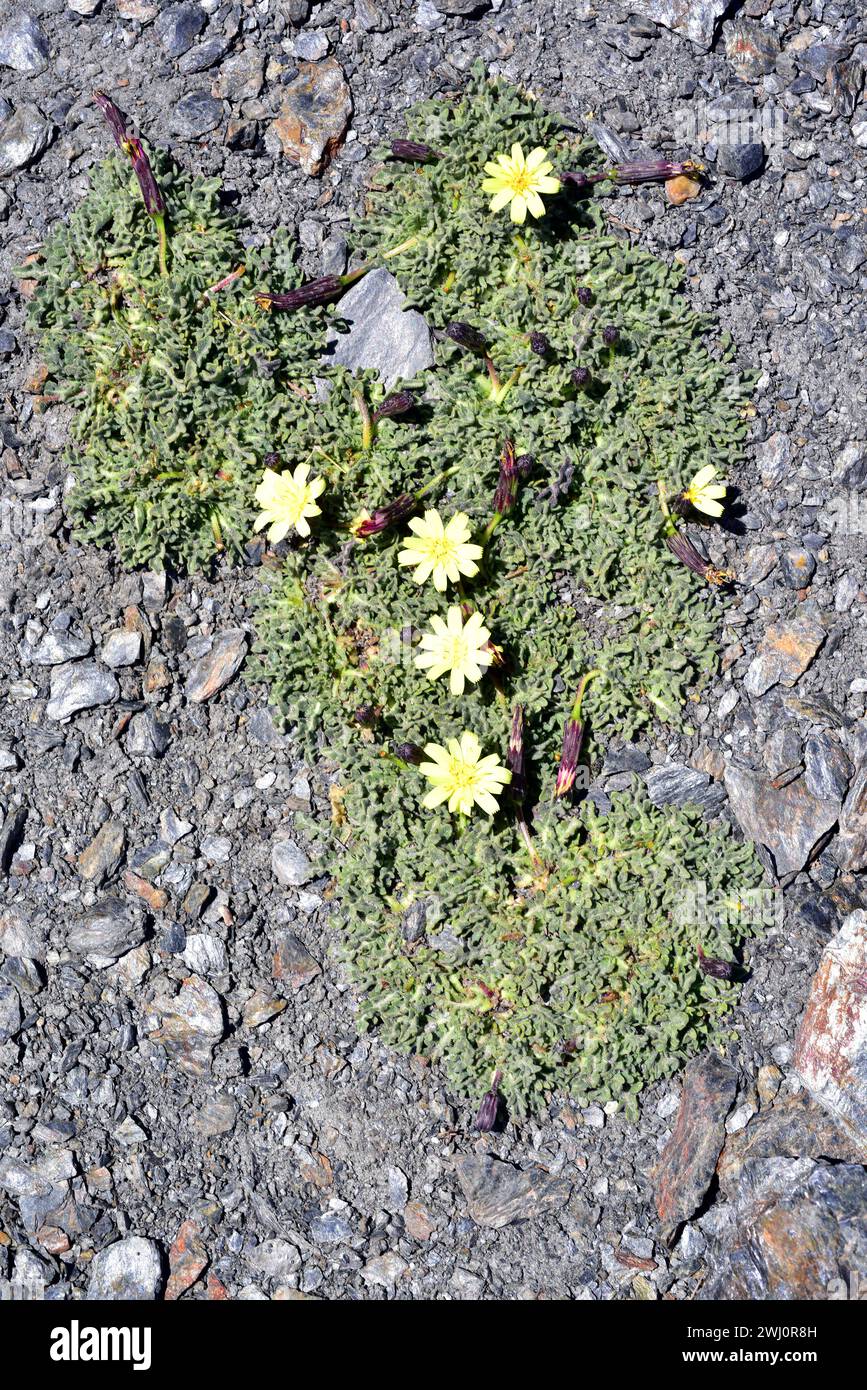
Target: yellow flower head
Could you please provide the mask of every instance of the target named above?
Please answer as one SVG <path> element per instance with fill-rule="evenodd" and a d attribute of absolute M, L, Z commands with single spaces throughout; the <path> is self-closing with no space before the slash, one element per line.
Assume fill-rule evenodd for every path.
<path fill-rule="evenodd" d="M 485 164 L 485 171 L 489 176 L 482 181 L 482 190 L 493 195 L 489 209 L 496 213 L 509 204 L 511 221 L 523 225 L 528 211 L 535 218 L 541 218 L 545 213 L 545 206 L 539 194 L 557 194 L 560 190 L 560 180 L 555 176 L 551 176 L 552 164 L 547 158 L 546 152 L 541 146 L 534 149 L 525 158 L 521 144 L 512 145 L 511 155 L 497 154 L 495 161 Z"/>
<path fill-rule="evenodd" d="M 697 510 L 711 517 L 723 516 L 724 508 L 719 500 L 725 497 L 727 485 L 711 482 L 717 476 L 717 469 L 711 464 L 707 464 L 697 473 L 682 494 L 682 498 Z"/>
<path fill-rule="evenodd" d="M 314 501 L 323 491 L 326 485 L 323 478 L 309 479 L 309 465 L 301 464 L 291 473 L 280 474 L 267 467 L 255 494 L 255 499 L 263 509 L 253 526 L 256 532 L 269 525 L 268 540 L 273 544 L 279 543 L 292 528 L 303 537 L 310 536 L 310 527 L 307 518 L 319 515 L 321 510 Z"/>
<path fill-rule="evenodd" d="M 489 815 L 494 815 L 498 809 L 498 798 L 504 786 L 511 781 L 512 772 L 499 764 L 496 753 L 481 758 L 481 748 L 476 734 L 464 732 L 459 739 L 451 738 L 446 748 L 432 743 L 426 745 L 424 751 L 432 761 L 420 763 L 420 770 L 433 784 L 432 789 L 422 797 L 422 805 L 430 810 L 447 800 L 449 812 L 470 815 L 475 804 Z"/>
<path fill-rule="evenodd" d="M 479 570 L 475 561 L 482 556 L 482 547 L 469 541 L 470 534 L 469 519 L 464 512 L 455 513 L 445 526 L 437 509 L 426 510 L 423 518 L 413 518 L 408 525 L 414 534 L 407 539 L 403 550 L 398 553 L 399 565 L 415 567 L 413 578 L 420 585 L 432 576 L 435 589 L 444 593 L 448 582 L 457 583 L 460 576 L 473 577 Z"/>
<path fill-rule="evenodd" d="M 429 678 L 433 680 L 450 671 L 450 692 L 456 696 L 463 695 L 466 680 L 475 683 L 481 679 L 483 669 L 493 662 L 493 654 L 485 648 L 491 635 L 479 613 L 473 613 L 464 624 L 461 608 L 452 605 L 448 610 L 446 623 L 437 614 L 431 617 L 432 632 L 425 633 L 421 640 L 422 653 L 415 658 L 415 666 L 422 670 L 427 669 Z"/>

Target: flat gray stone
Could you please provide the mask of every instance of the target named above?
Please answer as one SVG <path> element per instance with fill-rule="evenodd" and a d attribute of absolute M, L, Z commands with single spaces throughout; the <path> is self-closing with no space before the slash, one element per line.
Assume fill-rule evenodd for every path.
<path fill-rule="evenodd" d="M 46 706 L 46 716 L 52 720 L 63 721 L 80 711 L 109 703 L 117 698 L 120 692 L 117 680 L 112 674 L 93 661 L 83 661 L 71 665 L 53 668 L 51 679 L 51 698 Z"/>
<path fill-rule="evenodd" d="M 8 67 L 21 74 L 29 76 L 37 75 L 45 70 L 48 64 L 48 42 L 37 20 L 30 14 L 22 10 L 0 28 L 0 66 Z"/>
<path fill-rule="evenodd" d="M 0 178 L 5 178 L 33 163 L 44 151 L 50 141 L 53 128 L 36 105 L 24 103 L 13 113 L 7 114 L 0 122 Z"/>
<path fill-rule="evenodd" d="M 859 910 L 847 916 L 837 935 L 826 947 L 812 984 L 805 1012 L 797 1034 L 793 1064 L 812 1097 L 838 1120 L 857 1143 L 867 1160 L 867 912 Z"/>
<path fill-rule="evenodd" d="M 499 1229 L 515 1221 L 531 1219 L 563 1207 L 571 1196 L 571 1186 L 567 1180 L 555 1177 L 541 1169 L 521 1170 L 504 1161 L 487 1156 L 467 1155 L 457 1162 L 457 1177 L 467 1202 L 470 1216 L 477 1225 L 492 1229 Z"/>
<path fill-rule="evenodd" d="M 349 333 L 339 334 L 333 328 L 329 333 L 323 363 L 342 365 L 352 370 L 375 369 L 386 388 L 390 388 L 399 380 L 409 380 L 434 364 L 433 338 L 423 316 L 415 310 L 405 310 L 406 297 L 392 274 L 384 268 L 376 268 L 348 290 L 339 302 L 338 315 L 351 324 Z"/>
<path fill-rule="evenodd" d="M 88 1298 L 96 1300 L 141 1300 L 154 1301 L 163 1287 L 163 1270 L 160 1250 L 155 1241 L 136 1236 L 131 1236 L 117 1242 L 98 1253 L 91 1264 L 88 1288 Z"/>
<path fill-rule="evenodd" d="M 306 854 L 297 843 L 289 839 L 278 839 L 272 843 L 272 867 L 279 883 L 284 886 L 298 887 L 308 883 L 317 873 Z"/>
<path fill-rule="evenodd" d="M 648 19 L 685 36 L 702 49 L 709 49 L 713 41 L 717 22 L 728 7 L 729 0 L 631 0 L 628 12 Z"/>
<path fill-rule="evenodd" d="M 778 878 L 782 879 L 799 870 L 807 863 L 818 844 L 836 824 L 840 811 L 840 801 L 820 799 L 811 794 L 804 778 L 799 778 L 780 788 L 750 769 L 730 762 L 725 773 L 725 784 L 732 810 L 747 837 L 765 847 L 772 856 Z"/>
<path fill-rule="evenodd" d="M 86 912 L 79 921 L 67 931 L 66 947 L 76 955 L 84 956 L 99 966 L 107 966 L 142 942 L 145 936 L 144 916 L 140 910 L 113 897 L 105 897 Z"/>
<path fill-rule="evenodd" d="M 141 634 L 135 630 L 122 628 L 114 630 L 108 634 L 103 644 L 101 654 L 102 661 L 113 670 L 133 664 L 138 660 L 141 650 Z"/>
<path fill-rule="evenodd" d="M 649 798 L 655 806 L 671 805 L 678 806 L 694 805 L 703 809 L 716 810 L 726 799 L 725 790 L 706 773 L 682 764 L 667 764 L 655 767 L 648 773 L 645 780 Z"/>

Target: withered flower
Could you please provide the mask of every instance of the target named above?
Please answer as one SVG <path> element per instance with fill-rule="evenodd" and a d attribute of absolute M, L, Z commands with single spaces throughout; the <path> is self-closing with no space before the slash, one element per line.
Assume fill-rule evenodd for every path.
<path fill-rule="evenodd" d="M 733 963 L 717 958 L 707 957 L 699 944 L 697 949 L 699 968 L 704 975 L 720 979 L 732 979 L 736 973 L 736 967 Z"/>
<path fill-rule="evenodd" d="M 526 793 L 524 739 L 524 711 L 522 705 L 518 704 L 514 707 L 506 763 L 512 774 L 511 786 L 514 797 L 519 804 L 523 802 Z"/>
<path fill-rule="evenodd" d="M 426 144 L 403 139 L 398 139 L 391 142 L 391 153 L 393 157 L 404 161 L 424 164 L 434 162 L 442 158 L 442 154 Z"/>
<path fill-rule="evenodd" d="M 637 184 L 650 181 L 665 181 L 674 177 L 686 176 L 693 177 L 700 176 L 704 171 L 704 165 L 691 159 L 682 162 L 660 161 L 632 162 L 613 166 L 605 176 L 623 184 Z"/>
<path fill-rule="evenodd" d="M 460 347 L 479 356 L 486 356 L 488 352 L 488 343 L 484 336 L 470 324 L 462 321 L 454 321 L 445 326 L 444 333 Z"/>
<path fill-rule="evenodd" d="M 265 291 L 256 291 L 255 298 L 258 308 L 266 310 L 293 310 L 307 306 L 324 304 L 338 297 L 344 289 L 343 277 L 327 276 L 319 279 L 307 282 L 296 289 L 285 293 L 273 293 Z"/>
<path fill-rule="evenodd" d="M 500 1070 L 496 1070 L 492 1078 L 491 1088 L 485 1095 L 482 1101 L 473 1126 L 479 1132 L 491 1132 L 496 1124 L 500 1101 L 500 1097 L 498 1089 L 502 1074 Z"/>
<path fill-rule="evenodd" d="M 417 500 L 413 494 L 405 493 L 393 501 L 374 511 L 371 516 L 363 512 L 350 528 L 359 539 L 366 539 L 404 521 L 415 508 Z"/>
<path fill-rule="evenodd" d="M 381 419 L 403 414 L 413 409 L 417 403 L 415 395 L 410 390 L 404 390 L 387 397 L 373 413 L 373 420 L 377 421 Z"/>
<path fill-rule="evenodd" d="M 719 586 L 730 581 L 733 577 L 731 572 L 717 569 L 704 559 L 689 539 L 680 532 L 676 531 L 665 536 L 666 544 L 675 556 L 693 572 L 705 579 L 711 586 Z"/>

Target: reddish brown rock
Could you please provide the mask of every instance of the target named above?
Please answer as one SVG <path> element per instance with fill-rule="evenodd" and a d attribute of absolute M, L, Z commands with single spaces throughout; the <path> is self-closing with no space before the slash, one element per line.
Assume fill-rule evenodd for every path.
<path fill-rule="evenodd" d="M 299 62 L 299 77 L 286 86 L 282 109 L 270 129 L 286 157 L 298 165 L 309 175 L 320 175 L 342 144 L 352 111 L 351 93 L 340 66 L 333 57 L 317 62 Z"/>
<path fill-rule="evenodd" d="M 310 955 L 303 943 L 294 933 L 287 931 L 279 935 L 273 959 L 273 971 L 275 979 L 289 986 L 293 993 L 297 992 L 321 973 L 321 968 L 317 961 Z"/>
<path fill-rule="evenodd" d="M 199 703 L 208 700 L 234 677 L 246 656 L 248 645 L 245 633 L 239 629 L 231 629 L 216 636 L 210 649 L 191 669 L 186 684 L 186 696 L 189 701 Z"/>
<path fill-rule="evenodd" d="M 670 1241 L 683 1222 L 689 1219 L 699 1207 L 710 1185 L 725 1138 L 725 1120 L 734 1100 L 737 1088 L 737 1072 L 714 1052 L 709 1052 L 692 1061 L 685 1070 L 682 1098 L 673 1133 L 661 1155 L 653 1176 L 656 1206 L 665 1238 Z"/>
<path fill-rule="evenodd" d="M 196 1282 L 206 1267 L 208 1260 L 199 1225 L 191 1219 L 187 1219 L 182 1224 L 169 1252 L 169 1261 L 170 1273 L 164 1296 L 166 1301 L 174 1301 Z"/>
<path fill-rule="evenodd" d="M 808 667 L 824 642 L 826 635 L 824 627 L 815 618 L 800 616 L 790 621 L 770 626 L 760 644 L 744 680 L 745 687 L 750 694 L 759 696 L 778 682 L 791 688 Z"/>
<path fill-rule="evenodd" d="M 797 1034 L 793 1063 L 811 1095 L 836 1117 L 867 1157 L 867 912 L 859 909 L 846 918 L 839 932 L 826 947 L 811 987 L 806 1009 Z"/>
<path fill-rule="evenodd" d="M 407 1233 L 412 1238 L 419 1241 L 427 1241 L 435 1230 L 435 1223 L 431 1215 L 422 1203 L 412 1200 L 404 1209 L 404 1221 Z"/>

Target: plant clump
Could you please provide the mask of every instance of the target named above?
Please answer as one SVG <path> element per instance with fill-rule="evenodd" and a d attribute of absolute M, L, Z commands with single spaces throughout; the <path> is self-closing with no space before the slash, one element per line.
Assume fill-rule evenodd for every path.
<path fill-rule="evenodd" d="M 760 876 L 752 851 L 690 810 L 654 809 L 641 789 L 580 799 L 603 750 L 659 723 L 682 726 L 686 697 L 714 669 L 719 605 L 728 577 L 705 558 L 695 523 L 722 514 L 725 484 L 713 481 L 742 447 L 750 385 L 682 294 L 680 273 L 637 248 L 608 221 L 606 197 L 619 183 L 669 177 L 686 163 L 594 168 L 593 151 L 527 96 L 476 76 L 461 100 L 423 103 L 384 153 L 355 233 L 359 262 L 349 275 L 300 283 L 285 240 L 248 255 L 242 275 L 237 231 L 220 209 L 217 186 L 156 160 L 165 224 L 132 198 L 133 181 L 118 155 L 96 172 L 90 197 L 47 247 L 34 314 L 56 390 L 76 403 L 73 507 L 85 537 L 116 540 L 128 564 L 165 560 L 194 567 L 263 533 L 272 549 L 257 610 L 258 668 L 306 755 L 343 768 L 332 791 L 331 862 L 342 905 L 344 961 L 360 992 L 360 1014 L 392 1043 L 437 1057 L 462 1092 L 503 1091 L 515 1109 L 538 1107 L 553 1090 L 631 1104 L 642 1087 L 715 1038 L 735 994 L 733 959 L 749 925 L 740 907 Z M 436 367 L 387 391 L 373 374 L 322 365 L 326 325 L 339 325 L 342 290 L 374 264 L 386 264 L 436 332 Z M 696 881 L 732 910 L 695 922 L 679 909 Z M 141 143 L 119 140 L 141 182 Z"/>

